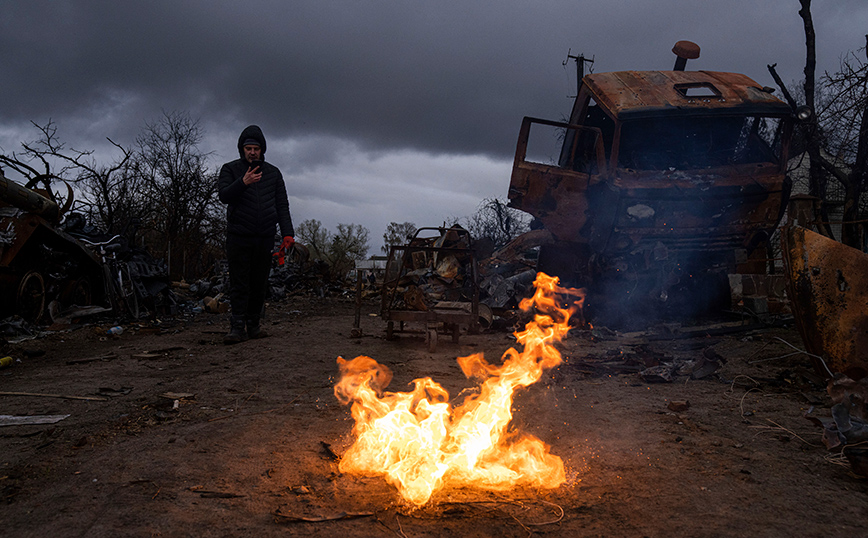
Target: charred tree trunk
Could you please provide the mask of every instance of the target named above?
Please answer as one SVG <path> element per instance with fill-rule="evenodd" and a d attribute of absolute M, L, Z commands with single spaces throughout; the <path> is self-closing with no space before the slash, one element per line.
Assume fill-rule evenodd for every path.
<path fill-rule="evenodd" d="M 808 121 L 807 152 L 810 158 L 809 176 L 810 180 L 810 194 L 824 201 L 826 194 L 827 176 L 822 163 L 823 158 L 821 154 L 821 133 L 817 116 L 815 112 Z M 806 105 L 816 112 L 815 99 L 816 86 L 815 82 L 816 60 L 816 40 L 811 11 L 811 0 L 800 0 L 801 7 L 799 14 L 803 20 L 806 42 L 806 56 L 804 88 Z M 828 213 L 825 204 L 821 204 L 817 228 L 820 233 L 833 238 L 833 235 L 827 224 L 829 222 Z"/>

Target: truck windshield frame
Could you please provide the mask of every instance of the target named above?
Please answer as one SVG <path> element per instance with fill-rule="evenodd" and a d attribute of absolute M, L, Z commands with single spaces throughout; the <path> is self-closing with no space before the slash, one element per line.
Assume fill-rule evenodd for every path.
<path fill-rule="evenodd" d="M 786 122 L 783 117 L 770 115 L 717 115 L 658 116 L 625 121 L 621 124 L 618 148 L 618 168 L 638 170 L 698 170 L 737 165 L 766 163 L 781 165 L 782 133 Z"/>

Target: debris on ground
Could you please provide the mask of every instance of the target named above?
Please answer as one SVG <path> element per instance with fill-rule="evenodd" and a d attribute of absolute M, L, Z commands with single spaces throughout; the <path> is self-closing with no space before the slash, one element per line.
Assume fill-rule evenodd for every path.
<path fill-rule="evenodd" d="M 839 372 L 828 382 L 827 391 L 833 404 L 830 417 L 821 417 L 812 414 L 813 406 L 804 417 L 823 429 L 823 442 L 829 450 L 843 455 L 849 462 L 854 473 L 868 479 L 868 416 L 868 376 L 857 381 Z"/>

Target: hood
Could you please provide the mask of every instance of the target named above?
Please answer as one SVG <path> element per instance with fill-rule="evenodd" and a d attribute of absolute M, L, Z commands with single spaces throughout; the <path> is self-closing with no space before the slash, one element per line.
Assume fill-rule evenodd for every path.
<path fill-rule="evenodd" d="M 255 125 L 250 125 L 244 129 L 238 139 L 238 148 L 239 154 L 242 159 L 244 158 L 243 146 L 243 142 L 248 139 L 251 138 L 259 140 L 262 152 L 262 159 L 265 160 L 266 146 L 266 140 L 259 126 Z"/>

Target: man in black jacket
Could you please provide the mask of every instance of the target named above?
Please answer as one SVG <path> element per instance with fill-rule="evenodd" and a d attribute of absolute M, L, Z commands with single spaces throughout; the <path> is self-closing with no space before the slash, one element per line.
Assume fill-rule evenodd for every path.
<path fill-rule="evenodd" d="M 279 169 L 265 161 L 266 141 L 259 126 L 251 125 L 243 130 L 238 140 L 239 159 L 223 164 L 218 179 L 219 201 L 228 204 L 226 249 L 229 267 L 231 316 L 230 331 L 224 338 L 224 344 L 234 344 L 252 338 L 261 338 L 268 335 L 260 328 L 274 243 L 275 225 L 279 225 L 283 239 L 282 248 L 289 248 L 295 241 L 285 184 Z"/>

